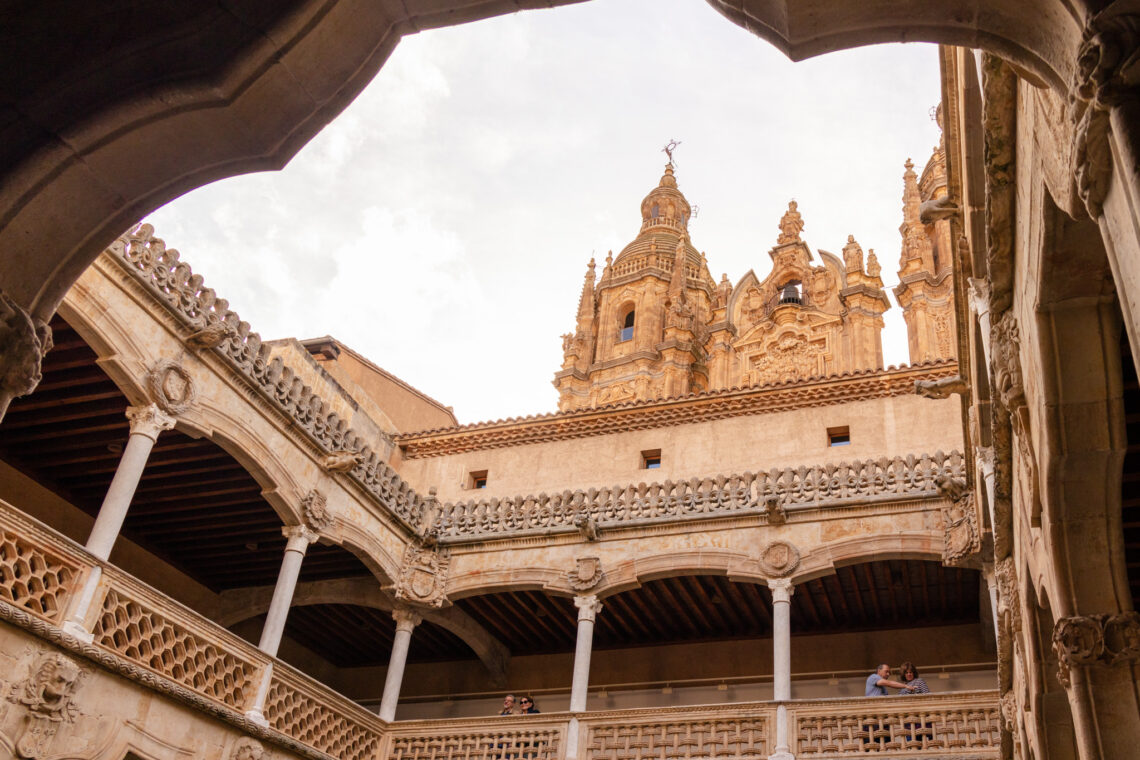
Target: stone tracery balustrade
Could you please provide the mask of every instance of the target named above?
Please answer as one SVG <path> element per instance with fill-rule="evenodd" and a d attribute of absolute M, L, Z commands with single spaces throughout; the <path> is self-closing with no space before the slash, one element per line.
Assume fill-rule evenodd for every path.
<path fill-rule="evenodd" d="M 957 451 L 852 462 L 834 465 L 777 469 L 761 472 L 605 488 L 441 504 L 434 521 L 441 539 L 453 542 L 539 533 L 575 531 L 574 519 L 580 516 L 592 517 L 599 528 L 633 525 L 646 521 L 666 521 L 767 513 L 771 498 L 781 508 L 830 507 L 868 502 L 937 497 L 937 481 L 943 477 L 965 478 L 965 461 Z"/>
<path fill-rule="evenodd" d="M 143 224 L 121 236 L 107 250 L 136 279 L 167 304 L 182 321 L 196 330 L 224 329 L 224 337 L 212 350 L 227 361 L 252 387 L 295 422 L 324 453 L 347 450 L 361 453 L 349 474 L 408 527 L 416 532 L 422 525 L 426 500 L 401 479 L 364 438 L 353 431 L 325 400 L 311 390 L 280 357 L 270 357 L 270 348 L 211 288 L 205 287 L 203 277 L 195 273 L 175 249 L 167 249 L 163 240 L 154 237 L 152 225 Z"/>
<path fill-rule="evenodd" d="M 93 632 L 93 651 L 113 663 L 119 674 L 180 700 L 188 692 L 196 696 L 198 709 L 224 712 L 240 723 L 251 705 L 260 675 L 272 661 L 274 671 L 264 712 L 273 729 L 308 749 L 308 756 L 346 760 L 375 760 L 385 726 L 378 716 L 277 660 L 271 658 L 244 640 L 111 565 L 98 561 L 82 548 L 0 500 L 0 601 L 3 607 L 29 613 L 37 619 L 56 626 L 92 568 L 101 567 L 102 577 Z M 4 619 L 19 624 L 14 616 L 5 612 Z"/>
<path fill-rule="evenodd" d="M 997 760 L 1000 756 L 998 696 L 996 690 L 946 693 L 904 697 L 852 698 L 793 701 L 787 703 L 791 727 L 790 750 L 795 757 L 846 757 L 937 758 L 960 755 L 978 760 Z M 730 704 L 603 711 L 576 714 L 580 760 L 764 760 L 772 753 L 777 702 L 752 702 Z M 385 757 L 395 760 L 501 760 L 508 757 L 559 760 L 565 744 L 565 731 L 573 730 L 566 714 L 396 722 L 387 729 Z"/>

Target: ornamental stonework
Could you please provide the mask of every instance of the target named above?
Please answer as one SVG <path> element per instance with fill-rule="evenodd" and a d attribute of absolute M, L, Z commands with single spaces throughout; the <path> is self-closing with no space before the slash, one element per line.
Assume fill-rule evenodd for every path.
<path fill-rule="evenodd" d="M 595 588 L 602 582 L 604 575 L 599 558 L 595 557 L 583 557 L 576 560 L 575 565 L 568 573 L 568 580 L 571 587 L 576 591 L 585 591 Z"/>
<path fill-rule="evenodd" d="M 760 552 L 759 558 L 760 564 L 766 574 L 775 578 L 781 578 L 791 575 L 800 564 L 800 551 L 792 544 L 785 541 L 776 541 L 766 545 Z"/>
<path fill-rule="evenodd" d="M 153 401 L 168 415 L 177 416 L 188 410 L 196 399 L 196 389 L 192 378 L 185 368 L 178 363 L 170 360 L 162 360 L 147 374 L 147 384 Z"/>
<path fill-rule="evenodd" d="M 48 756 L 52 740 L 62 725 L 73 723 L 80 712 L 74 698 L 87 672 L 74 661 L 60 652 L 47 652 L 35 659 L 29 672 L 23 679 L 12 684 L 7 697 L 9 702 L 22 706 L 26 711 L 24 722 L 15 746 L 16 756 L 30 760 Z"/>
<path fill-rule="evenodd" d="M 438 608 L 448 603 L 446 595 L 446 586 L 451 557 L 448 549 L 440 546 L 433 538 L 417 538 L 406 548 L 398 577 L 394 587 L 394 595 L 398 600 Z"/>

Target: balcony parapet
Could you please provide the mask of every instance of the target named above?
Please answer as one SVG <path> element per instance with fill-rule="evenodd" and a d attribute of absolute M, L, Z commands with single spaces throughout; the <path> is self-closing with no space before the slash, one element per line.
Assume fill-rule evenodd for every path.
<path fill-rule="evenodd" d="M 129 575 L 97 559 L 76 544 L 0 500 L 0 619 L 26 630 L 130 680 L 234 726 L 248 734 L 313 760 L 373 760 L 377 755 L 386 723 L 381 718 Z M 62 630 L 61 625 L 90 573 L 96 569 L 102 574 L 88 623 L 94 636 L 89 645 Z M 269 664 L 273 670 L 264 712 L 269 729 L 252 721 L 244 715 L 252 705 L 261 678 Z"/>
<path fill-rule="evenodd" d="M 965 463 L 961 452 L 953 451 L 843 463 L 775 469 L 762 472 L 602 488 L 441 504 L 433 523 L 441 542 L 450 544 L 621 527 L 763 514 L 771 525 L 786 520 L 790 511 L 891 501 L 939 498 L 937 483 L 946 477 L 965 478 Z"/>
<path fill-rule="evenodd" d="M 398 760 L 500 760 L 505 757 L 563 760 L 570 733 L 576 733 L 577 760 L 624 760 L 634 747 L 649 748 L 642 756 L 662 760 L 765 760 L 774 750 L 774 731 L 778 702 L 751 702 L 729 704 L 518 716 L 396 722 L 389 727 L 385 739 L 385 756 Z M 989 690 L 896 697 L 794 700 L 784 703 L 789 713 L 791 753 L 797 757 L 846 758 L 874 756 L 897 758 L 964 756 L 979 760 L 1000 757 L 998 692 Z"/>
<path fill-rule="evenodd" d="M 356 464 L 346 473 L 412 533 L 419 532 L 428 498 L 417 493 L 383 460 L 369 440 L 351 429 L 347 420 L 341 419 L 328 402 L 302 382 L 296 372 L 278 357 L 270 357 L 271 349 L 211 288 L 205 287 L 202 276 L 195 273 L 176 249 L 168 249 L 150 225 L 142 224 L 123 235 L 108 248 L 106 254 L 187 327 L 192 336 L 203 336 L 198 343 L 202 350 L 211 351 L 226 362 L 248 386 L 301 430 L 320 454 L 325 456 L 346 451 L 354 454 Z"/>

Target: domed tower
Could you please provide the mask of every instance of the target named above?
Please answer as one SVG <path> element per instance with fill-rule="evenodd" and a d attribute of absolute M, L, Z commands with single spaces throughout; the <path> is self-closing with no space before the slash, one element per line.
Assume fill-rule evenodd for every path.
<path fill-rule="evenodd" d="M 709 387 L 704 348 L 717 290 L 702 254 L 693 247 L 687 231 L 692 208 L 678 188 L 671 162 L 657 185 L 641 203 L 642 224 L 638 236 L 615 257 L 607 256 L 605 268 L 595 284 L 594 261 L 590 262 L 582 292 L 575 333 L 564 335 L 564 364 L 553 380 L 560 393 L 559 409 L 564 411 L 629 401 L 682 395 Z"/>

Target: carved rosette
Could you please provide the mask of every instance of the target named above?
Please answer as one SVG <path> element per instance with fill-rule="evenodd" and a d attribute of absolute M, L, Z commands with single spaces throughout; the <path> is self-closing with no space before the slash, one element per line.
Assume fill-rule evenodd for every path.
<path fill-rule="evenodd" d="M 775 541 L 766 545 L 761 551 L 759 557 L 760 564 L 765 573 L 771 577 L 781 578 L 790 575 L 798 567 L 800 560 L 800 553 L 794 545 L 785 541 Z"/>
<path fill-rule="evenodd" d="M 1129 611 L 1106 617 L 1103 622 L 1104 640 L 1104 660 L 1109 664 L 1140 659 L 1140 612 Z"/>
<path fill-rule="evenodd" d="M 249 737 L 240 737 L 234 744 L 229 756 L 230 760 L 261 760 L 265 757 L 266 751 L 261 743 Z"/>
<path fill-rule="evenodd" d="M 596 587 L 601 583 L 604 575 L 599 557 L 583 557 L 576 560 L 575 567 L 568 571 L 568 578 L 570 586 L 576 591 L 586 591 Z"/>
<path fill-rule="evenodd" d="M 450 550 L 419 537 L 406 548 L 400 572 L 394 587 L 394 594 L 397 600 L 434 607 L 442 607 L 447 603 L 446 590 L 447 577 L 450 563 Z"/>
<path fill-rule="evenodd" d="M 25 707 L 27 711 L 22 733 L 16 741 L 15 750 L 18 757 L 32 759 L 46 756 L 49 744 L 62 724 L 74 722 L 80 711 L 74 701 L 74 697 L 86 673 L 76 662 L 57 652 L 47 652 L 36 659 L 29 673 L 24 679 L 13 684 L 8 695 L 8 701 Z"/>
<path fill-rule="evenodd" d="M 51 329 L 47 324 L 31 315 L 0 290 L 0 391 L 12 397 L 16 397 L 29 394 L 36 388 L 42 377 L 41 365 L 43 357 L 53 346 Z"/>
<path fill-rule="evenodd" d="M 327 500 L 323 493 L 313 488 L 301 500 L 302 512 L 306 522 L 311 529 L 318 533 L 324 532 L 332 524 L 333 518 L 327 507 Z"/>
<path fill-rule="evenodd" d="M 146 379 L 151 396 L 159 407 L 169 415 L 176 416 L 186 411 L 196 400 L 196 390 L 191 376 L 179 363 L 168 360 L 161 360 L 149 372 Z"/>

